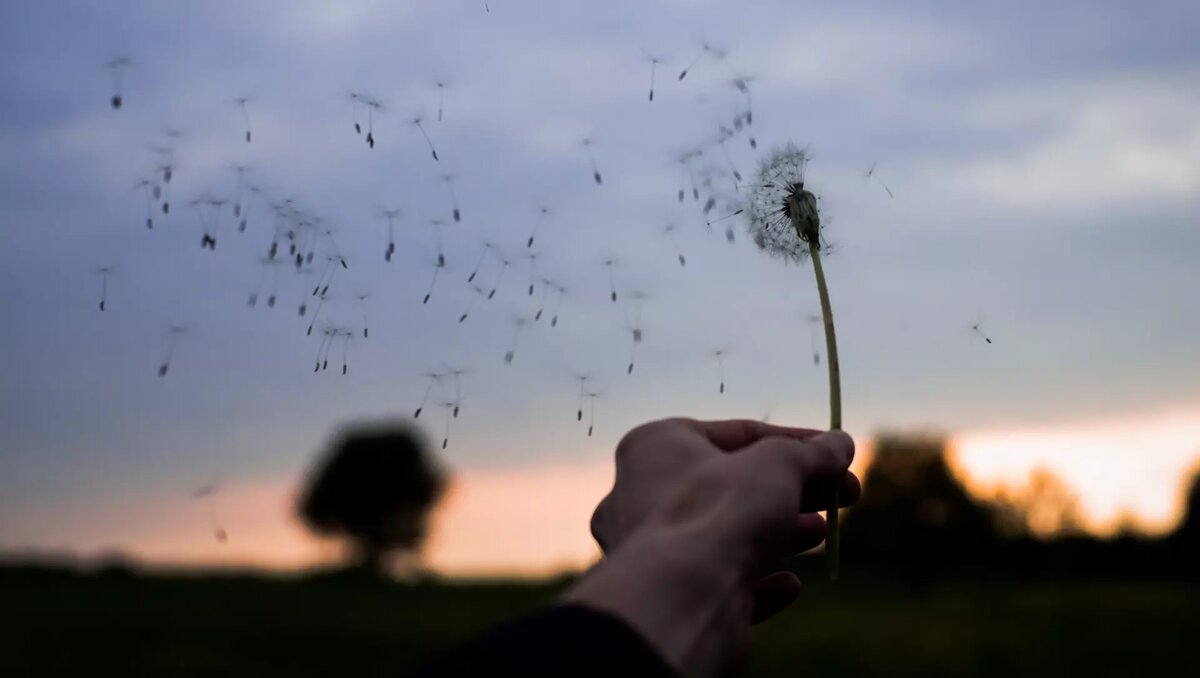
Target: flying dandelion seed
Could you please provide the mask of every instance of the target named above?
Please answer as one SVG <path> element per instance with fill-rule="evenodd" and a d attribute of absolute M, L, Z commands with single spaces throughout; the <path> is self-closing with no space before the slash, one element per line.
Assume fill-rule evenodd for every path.
<path fill-rule="evenodd" d="M 250 193 L 250 197 L 247 205 L 241 211 L 238 230 L 243 233 L 246 231 L 249 221 L 249 216 L 257 202 L 265 200 L 263 188 L 250 183 L 247 187 Z"/>
<path fill-rule="evenodd" d="M 467 279 L 468 284 L 474 281 L 480 270 L 488 255 L 494 247 L 491 242 L 487 240 L 482 240 L 483 249 L 471 273 Z"/>
<path fill-rule="evenodd" d="M 724 347 L 714 351 L 712 354 L 716 360 L 718 368 L 719 384 L 719 394 L 724 394 L 726 382 L 725 378 L 724 359 L 725 355 L 727 355 L 729 351 L 728 347 Z"/>
<path fill-rule="evenodd" d="M 526 245 L 527 249 L 532 247 L 542 225 L 549 213 L 549 208 L 542 206 L 538 208 L 539 212 L 539 215 L 529 236 Z"/>
<path fill-rule="evenodd" d="M 717 141 L 720 148 L 734 179 L 734 188 L 735 192 L 738 190 L 743 178 L 734 163 L 726 145 L 726 141 L 734 136 L 734 132 L 728 128 L 720 125 Z"/>
<path fill-rule="evenodd" d="M 100 266 L 95 269 L 95 273 L 99 275 L 101 279 L 101 294 L 99 304 L 99 309 L 102 313 L 106 310 L 107 292 L 107 285 L 109 277 L 114 272 L 114 267 L 110 265 L 106 266 Z"/>
<path fill-rule="evenodd" d="M 460 316 L 458 320 L 460 324 L 466 320 L 473 309 L 477 301 L 481 298 L 485 296 L 485 291 L 480 286 L 476 285 L 472 287 L 472 296 L 465 311 Z"/>
<path fill-rule="evenodd" d="M 110 104 L 112 109 L 116 110 L 121 108 L 123 104 L 124 76 L 127 69 L 131 66 L 132 62 L 128 57 L 122 56 L 118 56 L 108 61 L 105 65 L 106 69 L 110 72 L 111 80 L 111 88 L 112 94 L 110 100 Z"/>
<path fill-rule="evenodd" d="M 487 299 L 490 300 L 494 298 L 506 271 L 510 267 L 511 263 L 508 259 L 501 257 L 500 259 L 501 267 L 494 281 L 490 291 L 487 296 Z"/>
<path fill-rule="evenodd" d="M 360 109 L 364 104 L 364 94 L 352 91 L 348 95 L 351 103 L 355 132 L 360 135 L 362 131 L 360 121 Z"/>
<path fill-rule="evenodd" d="M 630 295 L 633 301 L 633 315 L 632 320 L 627 327 L 631 335 L 631 342 L 630 359 L 627 368 L 627 374 L 632 374 L 634 369 L 636 360 L 638 347 L 642 343 L 644 334 L 643 319 L 643 308 L 647 295 L 643 292 L 634 290 Z"/>
<path fill-rule="evenodd" d="M 584 401 L 586 397 L 586 387 L 587 383 L 591 378 L 591 376 L 587 374 L 576 374 L 573 378 L 579 382 L 577 413 L 577 422 L 581 422 L 583 417 L 583 411 Z"/>
<path fill-rule="evenodd" d="M 706 227 L 711 231 L 713 225 L 722 222 L 724 222 L 733 217 L 744 213 L 745 208 L 739 208 L 716 219 L 706 221 Z M 732 221 L 726 224 L 725 233 L 726 241 L 732 244 L 735 240 L 735 236 L 732 227 Z"/>
<path fill-rule="evenodd" d="M 444 423 L 444 435 L 441 447 L 442 450 L 447 449 L 451 428 L 451 424 L 453 417 L 452 412 L 456 411 L 458 407 L 457 403 L 452 401 L 445 401 L 440 403 L 446 413 Z"/>
<path fill-rule="evenodd" d="M 504 359 L 505 364 L 510 364 L 513 362 L 520 340 L 529 321 L 527 318 L 520 316 L 515 316 L 511 319 L 514 325 L 513 337 L 508 349 L 505 354 Z"/>
<path fill-rule="evenodd" d="M 809 158 L 808 152 L 790 144 L 771 152 L 762 162 L 750 204 L 749 230 L 756 245 L 769 254 L 791 262 L 799 262 L 807 258 L 812 260 L 821 306 L 830 384 L 830 430 L 841 429 L 841 402 L 840 371 L 832 311 L 825 277 L 821 261 L 822 235 L 817 196 L 804 186 Z M 827 541 L 827 566 L 830 578 L 837 579 L 839 565 L 838 496 L 835 488 L 833 501 L 827 513 L 828 536 Z"/>
<path fill-rule="evenodd" d="M 153 230 L 153 218 L 155 201 L 161 196 L 161 189 L 159 185 L 146 179 L 139 179 L 135 188 L 146 192 L 146 208 L 145 225 L 148 230 Z"/>
<path fill-rule="evenodd" d="M 451 201 L 453 219 L 456 223 L 461 221 L 460 209 L 453 182 L 455 178 L 453 174 L 446 174 L 441 177 L 441 181 L 445 182 L 448 190 Z"/>
<path fill-rule="evenodd" d="M 201 244 L 202 248 L 207 248 L 215 252 L 220 222 L 220 216 L 221 208 L 228 202 L 226 199 L 216 198 L 208 195 L 204 195 L 192 201 L 188 204 L 197 210 L 203 231 Z"/>
<path fill-rule="evenodd" d="M 991 344 L 993 343 L 989 336 L 987 336 L 981 328 L 982 320 L 979 320 L 972 325 L 971 330 L 986 341 L 986 343 Z"/>
<path fill-rule="evenodd" d="M 215 502 L 215 495 L 220 491 L 215 481 L 193 491 L 191 498 L 204 503 L 206 512 L 214 537 L 218 543 L 224 544 L 229 539 L 226 530 L 222 527 L 223 523 L 219 518 Z"/>
<path fill-rule="evenodd" d="M 427 381 L 425 390 L 419 405 L 414 412 L 413 418 L 418 420 L 435 387 L 441 388 L 442 384 L 442 380 L 446 375 L 439 373 L 430 371 L 423 374 Z"/>
<path fill-rule="evenodd" d="M 373 119 L 374 115 L 382 112 L 385 108 L 382 102 L 372 97 L 363 97 L 362 100 L 366 108 L 368 121 L 366 140 L 369 148 L 373 149 L 375 145 L 375 139 L 373 135 Z"/>
<path fill-rule="evenodd" d="M 251 143 L 252 134 L 251 127 L 251 123 L 247 105 L 250 100 L 248 97 L 240 97 L 234 100 L 241 111 L 245 127 L 244 138 L 246 143 Z"/>
<path fill-rule="evenodd" d="M 310 323 L 307 329 L 306 336 L 310 336 L 317 320 L 320 318 L 320 313 L 328 299 L 328 295 L 324 294 L 320 294 L 318 297 L 318 301 L 310 320 Z M 303 303 L 300 308 L 300 315 L 304 316 L 306 307 Z"/>
<path fill-rule="evenodd" d="M 431 262 L 433 270 L 430 281 L 423 298 L 422 304 L 428 304 L 436 287 L 440 271 L 445 267 L 445 263 L 444 258 L 439 257 Z"/>
<path fill-rule="evenodd" d="M 723 53 L 718 50 L 706 42 L 701 42 L 701 52 L 682 69 L 678 76 L 677 80 L 682 81 L 689 73 L 705 56 L 712 55 L 721 54 L 723 59 Z"/>
<path fill-rule="evenodd" d="M 317 272 L 315 268 L 309 268 L 305 269 L 299 269 L 297 272 L 299 276 L 301 286 L 303 290 L 307 289 L 307 284 Z M 301 301 L 298 307 L 298 313 L 299 317 L 305 317 L 307 310 L 307 301 L 308 295 L 302 291 L 301 294 Z"/>
<path fill-rule="evenodd" d="M 735 130 L 742 131 L 743 126 L 750 127 L 753 121 L 753 109 L 751 92 L 749 84 L 754 80 L 754 76 L 739 75 L 735 75 L 731 82 L 734 88 L 745 96 L 745 110 L 734 117 L 734 121 Z M 757 142 L 752 133 L 748 135 L 748 143 L 752 149 L 757 149 Z"/>
<path fill-rule="evenodd" d="M 463 398 L 462 387 L 462 378 L 471 372 L 464 368 L 459 368 L 447 367 L 447 373 L 452 378 L 454 395 L 453 400 L 453 408 L 452 415 L 454 419 L 458 417 Z"/>
<path fill-rule="evenodd" d="M 402 216 L 402 211 L 397 208 L 379 208 L 379 212 L 387 223 L 387 230 L 388 236 L 387 245 L 385 249 L 385 261 L 390 262 L 395 252 L 395 221 Z"/>
<path fill-rule="evenodd" d="M 553 328 L 557 326 L 559 318 L 559 314 L 564 298 L 568 292 L 567 288 L 561 285 L 557 285 L 555 288 L 556 295 L 555 300 L 552 304 L 551 309 L 551 317 L 550 326 Z"/>
<path fill-rule="evenodd" d="M 334 337 L 334 331 L 332 327 L 328 327 L 322 331 L 322 339 L 319 345 L 315 362 L 314 373 L 321 371 L 323 362 L 327 367 L 327 346 L 331 345 Z"/>
<path fill-rule="evenodd" d="M 876 171 L 877 169 L 877 163 L 872 163 L 869 169 L 864 173 L 864 178 L 867 180 L 874 178 L 877 183 L 882 187 L 890 198 L 894 198 L 894 195 L 890 188 L 886 185 L 878 175 Z"/>
<path fill-rule="evenodd" d="M 181 336 L 185 335 L 187 328 L 181 325 L 170 325 L 168 328 L 168 334 L 166 347 L 163 359 L 159 366 L 158 373 L 159 377 L 165 377 L 168 373 L 175 349 Z"/>
<path fill-rule="evenodd" d="M 438 122 L 442 122 L 443 118 L 444 96 L 446 87 L 446 83 L 440 80 L 434 82 L 438 90 L 438 101 L 437 118 Z"/>
<path fill-rule="evenodd" d="M 602 394 L 598 392 L 587 392 L 586 396 L 589 402 L 589 422 L 587 434 L 589 438 L 593 435 L 595 423 L 595 419 L 596 401 Z"/>
<path fill-rule="evenodd" d="M 342 375 L 345 376 L 348 371 L 348 354 L 350 343 L 354 335 L 353 331 L 349 329 L 345 329 L 338 332 L 343 341 L 343 354 Z"/>
<path fill-rule="evenodd" d="M 591 168 L 593 172 L 593 178 L 596 185 L 602 185 L 602 176 L 598 170 L 593 151 L 592 150 L 593 140 L 590 138 L 584 138 L 581 143 L 587 154 Z"/>
<path fill-rule="evenodd" d="M 230 167 L 235 175 L 234 191 L 232 203 L 232 212 L 234 217 L 239 219 L 239 232 L 245 232 L 246 221 L 241 218 L 243 214 L 243 200 L 245 188 L 245 175 L 249 170 L 248 166 L 235 164 Z"/>
<path fill-rule="evenodd" d="M 424 119 L 422 115 L 419 114 L 410 120 L 410 124 L 421 133 L 429 148 L 432 156 L 435 161 L 438 161 L 439 159 L 436 149 L 431 139 L 427 133 L 422 123 Z"/>
<path fill-rule="evenodd" d="M 436 252 L 436 261 L 438 267 L 445 267 L 446 263 L 446 258 L 444 252 L 441 230 L 444 223 L 441 219 L 434 219 L 427 221 L 432 229 L 434 235 Z"/>
<path fill-rule="evenodd" d="M 537 260 L 540 255 L 537 253 L 529 253 L 524 256 L 529 260 L 528 296 L 533 296 L 534 292 L 537 270 Z"/>
<path fill-rule="evenodd" d="M 539 322 L 543 315 L 545 310 L 547 299 L 551 290 L 555 288 L 554 280 L 544 277 L 540 281 L 542 286 L 542 290 L 537 305 L 537 309 L 533 318 L 534 322 Z"/>
<path fill-rule="evenodd" d="M 617 303 L 618 295 L 616 289 L 613 269 L 616 263 L 616 259 L 611 258 L 604 260 L 604 265 L 607 271 L 608 282 L 610 283 L 610 302 Z"/>
<path fill-rule="evenodd" d="M 364 339 L 369 338 L 369 317 L 368 300 L 371 294 L 367 292 L 358 292 L 355 296 L 359 303 L 361 310 L 363 321 L 363 326 L 362 335 Z"/>
<path fill-rule="evenodd" d="M 814 366 L 820 366 L 820 356 L 818 344 L 818 330 L 823 327 L 823 317 L 819 314 L 810 314 L 806 317 L 811 329 L 810 334 L 810 341 L 812 350 L 813 362 Z"/>
<path fill-rule="evenodd" d="M 650 63 L 651 67 L 650 77 L 649 96 L 648 101 L 653 102 L 654 101 L 655 91 L 655 83 L 657 66 L 666 63 L 664 59 L 651 55 L 646 55 L 646 60 Z"/>
<path fill-rule="evenodd" d="M 265 257 L 259 260 L 260 269 L 253 292 L 248 296 L 248 305 L 253 308 L 256 304 L 259 296 L 259 292 L 268 279 L 270 283 L 267 305 L 270 308 L 274 308 L 277 299 L 278 281 L 278 267 L 281 261 Z"/>

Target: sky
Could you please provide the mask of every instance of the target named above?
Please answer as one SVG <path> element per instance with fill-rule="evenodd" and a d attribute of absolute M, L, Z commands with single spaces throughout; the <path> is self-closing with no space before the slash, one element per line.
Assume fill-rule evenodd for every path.
<path fill-rule="evenodd" d="M 808 184 L 818 195 L 832 253 L 826 260 L 842 363 L 845 424 L 865 448 L 876 431 L 939 430 L 952 437 L 959 471 L 982 491 L 1046 466 L 1073 486 L 1097 531 L 1132 513 L 1148 529 L 1170 529 L 1182 477 L 1200 456 L 1200 266 L 1200 51 L 1192 34 L 1200 9 L 1192 2 L 808 2 L 492 2 L 6 2 L 0 10 L 0 361 L 0 552 L 125 553 L 150 562 L 298 566 L 331 560 L 337 551 L 307 537 L 291 515 L 297 484 L 337 427 L 349 420 L 412 416 L 429 384 L 423 372 L 467 371 L 433 389 L 419 420 L 455 478 L 428 545 L 430 563 L 447 572 L 545 572 L 594 558 L 586 517 L 612 482 L 611 450 L 631 426 L 660 416 L 747 417 L 817 427 L 829 417 L 820 341 L 807 317 L 819 310 L 811 266 L 782 264 L 755 249 L 742 216 L 705 224 L 731 211 L 763 156 L 788 141 L 811 149 Z M 314 237 L 315 271 L 297 275 L 272 206 L 286 201 L 333 233 Z M 342 255 L 317 322 L 312 289 L 331 255 Z M 383 104 L 370 120 L 374 149 L 353 128 L 368 121 L 349 93 L 367 93 Z M 594 436 L 577 419 L 580 373 L 595 397 Z M 325 327 L 342 328 L 324 370 L 313 371 Z M 166 215 L 138 181 L 157 182 L 172 202 Z M 400 208 L 391 262 L 383 208 Z M 190 497 L 209 482 L 220 488 L 210 508 Z M 231 536 L 225 545 L 211 538 L 211 507 Z M 216 248 L 201 249 L 202 219 L 215 223 Z M 716 141 L 750 105 L 752 124 Z M 117 84 L 105 64 L 119 55 L 130 59 Z M 216 213 L 188 205 L 209 196 L 227 201 Z M 172 324 L 184 328 L 160 377 Z M 438 160 L 410 121 L 420 113 Z M 164 185 L 160 168 L 169 147 L 174 178 Z M 692 181 L 679 156 L 698 149 Z M 111 267 L 102 313 L 100 267 Z M 644 334 L 629 371 L 634 326 Z M 252 142 L 236 99 L 246 96 Z M 261 264 L 276 239 L 280 264 Z M 239 192 L 234 165 L 249 167 Z M 455 222 L 447 173 L 462 217 Z"/>

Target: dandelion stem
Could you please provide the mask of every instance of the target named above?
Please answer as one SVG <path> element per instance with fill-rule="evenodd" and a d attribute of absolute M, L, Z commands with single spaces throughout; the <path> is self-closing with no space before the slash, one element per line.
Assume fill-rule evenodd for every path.
<path fill-rule="evenodd" d="M 826 342 L 826 347 L 830 389 L 830 430 L 840 430 L 842 426 L 841 405 L 840 370 L 833 317 L 826 281 L 820 257 L 819 244 L 815 241 L 809 241 L 809 248 L 820 299 Z M 838 524 L 839 488 L 835 484 L 833 502 L 826 515 L 828 531 L 826 546 L 826 558 L 827 574 L 831 580 L 837 580 L 839 569 L 840 542 Z"/>

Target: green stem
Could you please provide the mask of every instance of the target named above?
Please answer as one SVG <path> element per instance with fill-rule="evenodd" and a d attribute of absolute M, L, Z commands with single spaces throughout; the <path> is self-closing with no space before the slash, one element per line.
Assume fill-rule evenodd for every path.
<path fill-rule="evenodd" d="M 842 425 L 841 405 L 840 370 L 832 311 L 825 277 L 821 261 L 818 242 L 813 241 L 809 246 L 821 304 L 826 343 L 829 378 L 830 416 L 830 430 L 840 430 Z M 837 579 L 839 570 L 840 538 L 838 524 L 839 489 L 840 483 L 834 487 L 833 503 L 826 513 L 828 532 L 826 547 L 826 558 L 827 574 L 832 581 Z"/>

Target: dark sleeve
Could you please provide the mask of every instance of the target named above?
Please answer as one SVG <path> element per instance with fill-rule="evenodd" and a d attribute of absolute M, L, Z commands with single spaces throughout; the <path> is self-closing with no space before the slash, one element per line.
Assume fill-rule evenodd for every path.
<path fill-rule="evenodd" d="M 449 676 L 510 676 L 514 677 L 543 676 L 590 678 L 613 677 L 679 678 L 673 670 L 642 637 L 617 618 L 580 605 L 563 605 L 545 609 L 502 624 L 463 646 L 455 649 L 413 674 L 413 678 L 429 678 Z"/>

